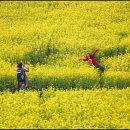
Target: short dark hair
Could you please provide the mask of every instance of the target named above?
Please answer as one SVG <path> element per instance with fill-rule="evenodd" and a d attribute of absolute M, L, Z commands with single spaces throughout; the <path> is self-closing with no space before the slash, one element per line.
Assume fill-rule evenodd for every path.
<path fill-rule="evenodd" d="M 17 65 L 18 68 L 22 68 L 22 64 L 23 66 L 22 62 L 19 62 Z"/>
<path fill-rule="evenodd" d="M 90 53 L 87 53 L 86 56 L 87 59 L 87 54 L 89 54 L 90 58 L 92 58 L 92 55 Z"/>

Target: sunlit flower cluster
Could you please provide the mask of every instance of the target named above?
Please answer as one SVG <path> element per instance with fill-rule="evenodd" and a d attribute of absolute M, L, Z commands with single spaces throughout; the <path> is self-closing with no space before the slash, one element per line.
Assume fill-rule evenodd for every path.
<path fill-rule="evenodd" d="M 41 92 L 33 91 L 24 91 L 22 90 L 13 94 L 7 91 L 0 93 L 0 102 L 1 106 L 0 113 L 0 127 L 1 129 L 5 128 L 10 129 L 15 128 L 19 129 L 23 128 L 27 128 L 31 129 L 35 128 L 56 129 L 68 129 L 66 128 L 73 129 L 84 128 L 97 129 L 101 128 L 110 129 L 126 129 L 130 128 L 130 123 L 129 119 L 130 115 L 130 105 L 129 100 L 130 90 L 129 88 L 120 90 L 114 89 L 108 89 L 110 90 L 105 89 L 101 90 L 97 89 L 93 90 L 71 90 L 67 91 L 63 90 L 59 90 L 55 91 L 51 88 L 47 90 L 42 90 Z M 43 93 L 40 97 L 39 93 Z"/>

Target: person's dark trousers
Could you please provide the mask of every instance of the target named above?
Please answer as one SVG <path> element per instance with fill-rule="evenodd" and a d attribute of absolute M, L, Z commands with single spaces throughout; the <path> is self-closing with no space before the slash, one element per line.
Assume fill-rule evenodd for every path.
<path fill-rule="evenodd" d="M 105 68 L 99 64 L 98 65 L 97 63 L 96 68 L 99 68 L 101 72 L 104 72 Z"/>
<path fill-rule="evenodd" d="M 99 82 L 101 90 L 103 87 L 103 83 L 104 81 L 103 80 L 102 73 L 104 73 L 105 68 L 99 64 L 97 64 L 96 67 L 97 68 L 99 69 L 100 77 L 100 81 Z"/>

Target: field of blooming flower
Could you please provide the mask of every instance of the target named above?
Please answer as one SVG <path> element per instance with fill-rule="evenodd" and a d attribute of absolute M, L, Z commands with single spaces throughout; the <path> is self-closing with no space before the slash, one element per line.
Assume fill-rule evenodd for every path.
<path fill-rule="evenodd" d="M 17 92 L 13 94 L 8 91 L 4 92 L 0 94 L 0 102 L 1 106 L 0 113 L 0 128 L 22 129 L 26 128 L 33 129 L 43 128 L 44 129 L 79 129 L 77 128 L 97 129 L 101 128 L 108 129 L 126 129 L 130 128 L 130 88 L 120 90 L 114 89 L 108 89 L 110 90 L 105 89 L 101 90 L 97 89 L 93 90 L 82 90 L 84 89 L 76 90 L 59 90 L 55 91 L 54 89 L 50 88 L 48 90 L 44 90 L 40 92 L 34 91 L 23 91 Z"/>
<path fill-rule="evenodd" d="M 0 4 L 0 61 L 0 102 L 1 106 L 0 113 L 0 128 L 130 128 L 130 76 L 130 1 L 57 1 L 1 1 Z M 17 92 L 16 66 L 18 61 L 21 61 L 29 66 L 30 71 L 27 75 L 30 82 L 30 86 L 28 91 L 23 91 Z M 99 50 L 95 57 L 105 68 L 105 71 L 103 75 L 103 84 L 104 88 L 101 91 L 99 84 L 100 77 L 97 69 L 87 63 L 78 60 L 79 57 L 84 57 L 88 51 L 91 53 L 98 48 Z"/>
<path fill-rule="evenodd" d="M 51 85 L 55 87 L 62 88 L 71 88 L 76 87 L 91 88 L 97 85 L 99 81 L 99 77 L 96 69 L 94 69 L 87 64 L 86 62 L 82 62 L 77 59 L 80 57 L 84 57 L 87 52 L 92 53 L 96 48 L 100 49 L 95 58 L 104 66 L 106 70 L 104 74 L 104 85 L 108 88 L 112 87 L 121 88 L 125 88 L 130 86 L 130 24 L 130 19 L 129 15 L 130 9 L 130 1 L 119 2 L 121 1 L 102 2 L 94 1 L 90 2 L 59 1 L 46 1 L 42 2 L 24 1 L 13 1 L 8 2 L 2 1 L 0 4 L 0 29 L 1 27 L 0 44 L 1 48 L 0 55 L 0 88 L 1 90 L 9 88 L 12 89 L 16 88 L 16 66 L 18 61 L 28 64 L 30 68 L 30 72 L 28 75 L 32 88 L 36 89 L 45 88 Z"/>

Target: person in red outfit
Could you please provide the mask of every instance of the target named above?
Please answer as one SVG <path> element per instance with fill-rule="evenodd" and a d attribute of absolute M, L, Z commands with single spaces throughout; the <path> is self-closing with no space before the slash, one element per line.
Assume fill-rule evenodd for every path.
<path fill-rule="evenodd" d="M 79 60 L 86 61 L 90 62 L 89 63 L 97 68 L 102 72 L 104 72 L 105 68 L 101 65 L 100 65 L 96 59 L 94 59 L 95 54 L 98 52 L 98 49 L 96 50 L 92 53 L 92 55 L 89 53 L 86 54 L 85 58 L 79 58 Z"/>
<path fill-rule="evenodd" d="M 89 65 L 92 65 L 100 70 L 100 81 L 99 79 L 100 88 L 102 89 L 104 85 L 102 84 L 104 84 L 104 80 L 102 76 L 103 71 L 104 73 L 105 68 L 101 65 L 100 65 L 96 59 L 94 59 L 95 54 L 98 52 L 98 49 L 96 50 L 92 53 L 92 55 L 89 53 L 86 54 L 85 58 L 79 58 L 79 60 L 86 61 L 87 61 L 91 64 Z"/>

